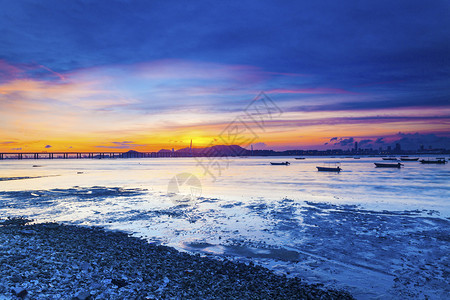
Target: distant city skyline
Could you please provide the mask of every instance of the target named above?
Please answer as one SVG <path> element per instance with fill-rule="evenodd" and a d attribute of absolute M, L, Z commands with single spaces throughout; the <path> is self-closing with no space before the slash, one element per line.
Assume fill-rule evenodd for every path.
<path fill-rule="evenodd" d="M 91 151 L 129 149 L 148 151 L 187 147 L 192 138 L 195 147 L 206 147 L 212 143 L 221 144 L 219 136 L 261 91 L 273 100 L 282 112 L 265 121 L 263 127 L 247 119 L 246 126 L 255 132 L 254 149 L 329 149 L 351 147 L 356 140 L 360 147 L 387 147 L 399 142 L 405 150 L 415 147 L 449 148 L 450 132 L 450 26 L 448 1 L 383 1 L 354 3 L 330 1 L 311 2 L 301 1 L 290 2 L 258 1 L 219 2 L 139 1 L 40 1 L 2 1 L 0 24 L 2 39 L 0 50 L 0 151 Z"/>

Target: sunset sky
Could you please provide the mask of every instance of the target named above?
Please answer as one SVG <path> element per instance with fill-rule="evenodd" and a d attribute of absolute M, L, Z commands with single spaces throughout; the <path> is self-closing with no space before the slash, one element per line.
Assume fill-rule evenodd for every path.
<path fill-rule="evenodd" d="M 247 106 L 262 91 L 283 111 L 265 122 L 263 129 L 248 121 L 258 136 L 254 143 L 255 149 L 310 149 L 349 148 L 357 140 L 365 147 L 384 147 L 400 140 L 404 147 L 416 149 L 418 145 L 450 148 L 450 1 L 445 1 L 134 1 L 60 1 L 0 1 L 0 152 L 136 150 L 145 151 L 187 147 L 192 139 L 196 148 L 212 143 L 221 144 L 217 137 Z"/>

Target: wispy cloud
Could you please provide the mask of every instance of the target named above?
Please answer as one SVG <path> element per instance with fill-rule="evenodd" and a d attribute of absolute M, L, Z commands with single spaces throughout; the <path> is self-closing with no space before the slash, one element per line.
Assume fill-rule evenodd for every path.
<path fill-rule="evenodd" d="M 95 146 L 96 148 L 115 149 L 129 149 L 139 147 L 144 147 L 149 145 L 147 144 L 138 144 L 132 141 L 124 141 L 120 142 L 111 142 L 112 145 L 99 145 Z"/>
<path fill-rule="evenodd" d="M 358 94 L 358 93 L 342 89 L 336 88 L 328 88 L 322 87 L 324 88 L 314 88 L 292 89 L 274 89 L 266 91 L 266 93 L 273 94 L 326 94 Z"/>
<path fill-rule="evenodd" d="M 64 80 L 66 79 L 65 76 L 57 72 L 56 72 L 49 68 L 43 65 L 39 65 L 39 67 L 45 70 L 46 70 L 52 74 L 58 77 L 59 79 Z"/>

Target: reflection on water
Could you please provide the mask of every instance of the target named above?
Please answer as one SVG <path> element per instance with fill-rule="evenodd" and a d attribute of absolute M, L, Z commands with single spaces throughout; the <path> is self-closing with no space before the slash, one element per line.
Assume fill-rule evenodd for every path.
<path fill-rule="evenodd" d="M 244 201 L 260 197 L 267 199 L 278 199 L 285 198 L 345 204 L 362 204 L 365 208 L 394 210 L 413 209 L 432 209 L 440 211 L 443 215 L 448 216 L 450 211 L 445 202 L 450 197 L 449 186 L 450 164 L 442 165 L 423 165 L 418 162 L 404 162 L 404 167 L 400 169 L 384 169 L 375 168 L 373 163 L 382 160 L 378 158 L 363 158 L 356 160 L 349 158 L 313 158 L 307 157 L 304 161 L 291 158 L 256 157 L 258 158 L 232 158 L 228 168 L 221 169 L 221 176 L 214 182 L 196 162 L 194 158 L 184 158 L 77 160 L 39 160 L 41 168 L 33 168 L 34 161 L 0 161 L 0 190 L 6 191 L 21 190 L 43 190 L 62 188 L 102 186 L 146 189 L 166 194 L 169 181 L 179 173 L 190 173 L 201 179 L 202 195 L 206 197 L 218 197 L 229 200 Z M 318 172 L 316 166 L 335 162 L 340 160 L 343 171 L 339 173 Z M 291 166 L 271 166 L 269 161 L 291 161 Z M 39 177 L 26 180 L 4 180 L 13 177 Z"/>

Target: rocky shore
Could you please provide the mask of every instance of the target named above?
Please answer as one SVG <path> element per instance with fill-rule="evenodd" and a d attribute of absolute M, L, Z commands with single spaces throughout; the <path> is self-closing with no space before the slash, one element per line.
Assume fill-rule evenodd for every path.
<path fill-rule="evenodd" d="M 172 248 L 152 244 L 122 232 L 111 231 L 96 227 L 83 227 L 52 223 L 32 224 L 25 219 L 0 220 L 0 299 L 122 299 L 305 299 L 352 299 L 351 295 L 343 291 L 330 290 L 318 285 L 309 285 L 296 278 L 289 278 L 276 275 L 267 269 L 257 266 L 223 260 L 218 260 L 179 252 Z"/>

